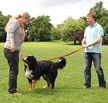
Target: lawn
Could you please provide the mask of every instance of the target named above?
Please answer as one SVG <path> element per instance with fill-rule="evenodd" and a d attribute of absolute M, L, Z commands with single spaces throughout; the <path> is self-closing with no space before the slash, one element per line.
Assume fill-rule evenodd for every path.
<path fill-rule="evenodd" d="M 9 68 L 6 59 L 4 58 L 3 51 L 3 47 L 4 43 L 0 43 L 0 90 L 0 103 L 108 103 L 108 99 L 107 97 L 108 93 L 108 89 L 99 89 L 97 76 L 94 66 L 92 66 L 92 71 L 91 69 L 92 75 L 92 87 L 89 89 L 83 89 L 84 80 L 83 57 L 84 53 L 84 49 L 83 49 L 80 51 L 67 57 L 66 58 L 67 62 L 66 66 L 63 70 L 59 70 L 58 72 L 58 76 L 55 83 L 55 88 L 56 89 L 52 90 L 48 88 L 44 89 L 43 86 L 45 85 L 45 81 L 42 78 L 38 81 L 36 86 L 34 90 L 30 91 L 28 89 L 29 85 L 24 73 L 24 65 L 22 61 L 20 59 L 19 66 L 18 85 L 18 90 L 23 94 L 20 96 L 9 95 L 7 91 L 8 87 L 8 76 Z M 30 42 L 26 43 L 26 41 L 22 46 L 23 57 L 25 57 L 27 55 L 34 55 L 37 59 L 38 60 L 45 60 L 53 58 L 67 54 L 81 48 L 81 45 L 72 45 L 72 43 L 67 43 L 59 41 L 54 41 L 56 42 Z M 106 82 L 108 81 L 108 46 L 103 46 L 102 59 L 102 67 L 104 71 Z M 58 60 L 53 60 L 56 61 Z"/>

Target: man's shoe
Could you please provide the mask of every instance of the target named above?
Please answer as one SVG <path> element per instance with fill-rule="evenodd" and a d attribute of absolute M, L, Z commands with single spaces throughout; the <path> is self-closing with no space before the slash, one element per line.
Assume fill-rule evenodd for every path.
<path fill-rule="evenodd" d="M 99 88 L 101 89 L 105 89 L 107 88 L 103 86 L 101 87 Z"/>

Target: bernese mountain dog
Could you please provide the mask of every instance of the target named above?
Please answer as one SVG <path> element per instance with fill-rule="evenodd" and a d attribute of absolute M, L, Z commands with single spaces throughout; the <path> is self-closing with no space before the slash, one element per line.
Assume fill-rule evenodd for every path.
<path fill-rule="evenodd" d="M 47 83 L 44 87 L 44 88 L 51 87 L 49 88 L 54 89 L 54 85 L 55 81 L 56 78 L 58 73 L 58 69 L 63 69 L 65 67 L 66 63 L 66 59 L 64 58 L 60 58 L 59 61 L 55 62 L 42 60 L 41 61 L 37 61 L 35 57 L 31 55 L 32 56 L 25 56 L 27 57 L 23 59 L 24 64 L 25 68 L 25 76 L 27 77 L 29 84 L 29 90 L 31 90 L 35 88 L 35 83 L 36 85 L 37 80 L 39 80 L 41 76 L 42 76 L 44 80 L 46 80 Z"/>

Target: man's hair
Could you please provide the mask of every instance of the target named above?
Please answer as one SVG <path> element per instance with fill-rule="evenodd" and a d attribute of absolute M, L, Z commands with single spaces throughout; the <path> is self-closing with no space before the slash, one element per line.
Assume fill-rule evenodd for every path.
<path fill-rule="evenodd" d="M 92 17 L 96 22 L 96 13 L 95 12 L 91 12 L 86 15 L 88 16 L 92 16 Z"/>

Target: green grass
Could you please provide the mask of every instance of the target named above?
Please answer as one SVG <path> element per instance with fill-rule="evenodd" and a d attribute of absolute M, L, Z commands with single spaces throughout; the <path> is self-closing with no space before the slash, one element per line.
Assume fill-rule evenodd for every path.
<path fill-rule="evenodd" d="M 108 103 L 108 97 L 107 99 L 108 93 L 108 89 L 102 90 L 99 89 L 97 75 L 95 71 L 94 66 L 92 66 L 92 87 L 89 89 L 84 89 L 82 88 L 84 83 L 84 74 L 83 61 L 84 49 L 78 52 L 67 57 L 66 56 L 67 63 L 66 67 L 62 70 L 59 70 L 57 79 L 56 80 L 55 84 L 55 88 L 54 90 L 48 89 L 50 88 L 43 89 L 44 84 L 45 86 L 45 81 L 41 78 L 37 83 L 35 90 L 31 91 L 28 91 L 28 86 L 29 88 L 28 82 L 25 76 L 24 71 L 24 65 L 22 61 L 20 59 L 19 66 L 18 85 L 18 90 L 23 94 L 20 96 L 9 95 L 7 91 L 8 87 L 8 76 L 9 68 L 6 60 L 3 53 L 3 49 L 4 43 L 0 43 L 0 103 Z M 71 45 L 71 43 L 66 43 L 58 41 L 54 42 L 34 42 L 24 43 L 22 46 L 23 57 L 25 57 L 27 55 L 34 55 L 37 59 L 38 60 L 44 60 L 53 58 L 67 54 L 80 48 L 82 46 L 78 45 Z M 106 82 L 108 81 L 108 46 L 103 46 L 102 59 L 102 66 L 104 71 Z M 58 60 L 53 60 L 56 61 Z"/>

